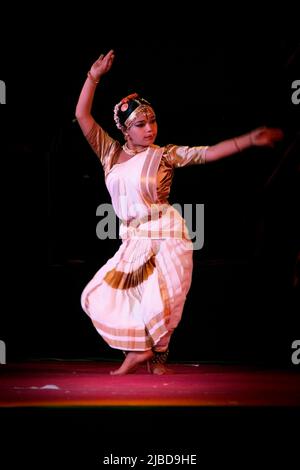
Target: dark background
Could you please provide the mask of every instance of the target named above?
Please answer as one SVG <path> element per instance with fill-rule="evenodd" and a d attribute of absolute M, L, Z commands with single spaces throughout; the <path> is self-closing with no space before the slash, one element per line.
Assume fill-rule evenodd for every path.
<path fill-rule="evenodd" d="M 187 24 L 153 23 L 150 27 L 137 19 L 103 17 L 97 28 L 79 15 L 74 20 L 56 13 L 52 19 L 50 8 L 45 7 L 37 22 L 20 12 L 6 37 L 7 51 L 2 51 L 0 79 L 6 82 L 7 104 L 0 108 L 5 148 L 2 155 L 3 265 L 3 306 L 0 337 L 7 344 L 7 360 L 50 357 L 67 358 L 121 358 L 120 352 L 111 350 L 97 333 L 80 306 L 80 295 L 87 282 L 118 248 L 121 240 L 98 240 L 96 236 L 96 209 L 99 204 L 110 201 L 100 164 L 86 142 L 74 118 L 76 103 L 88 70 L 99 54 L 113 48 L 116 54 L 114 67 L 98 86 L 93 109 L 95 118 L 114 138 L 122 138 L 113 121 L 113 107 L 124 95 L 136 91 L 152 103 L 157 113 L 159 129 L 157 144 L 210 145 L 262 125 L 281 127 L 285 134 L 284 141 L 273 149 L 255 148 L 203 167 L 176 169 L 170 203 L 205 203 L 205 240 L 203 249 L 194 252 L 193 282 L 185 307 L 183 318 L 172 340 L 170 360 L 195 361 L 228 361 L 291 366 L 292 341 L 299 337 L 299 314 L 297 302 L 297 269 L 299 202 L 298 194 L 299 108 L 291 102 L 293 80 L 299 79 L 299 42 L 292 34 L 282 38 L 278 33 L 250 34 L 240 31 L 230 36 L 222 31 L 206 34 L 198 24 L 198 29 L 189 28 Z"/>
<path fill-rule="evenodd" d="M 121 354 L 105 345 L 80 307 L 80 293 L 97 269 L 119 248 L 119 240 L 98 241 L 95 234 L 97 205 L 110 200 L 104 185 L 102 169 L 73 120 L 77 100 L 88 69 L 101 52 L 114 48 L 116 57 L 113 69 L 101 82 L 95 97 L 94 116 L 115 137 L 121 137 L 113 124 L 113 105 L 125 95 L 136 90 L 150 100 L 157 111 L 159 127 L 158 144 L 206 145 L 242 133 L 261 125 L 280 126 L 286 135 L 284 141 L 274 149 L 253 149 L 206 166 L 178 169 L 175 174 L 170 203 L 205 203 L 205 241 L 203 249 L 194 253 L 194 275 L 182 321 L 172 340 L 170 360 L 235 362 L 297 368 L 291 364 L 291 344 L 299 335 L 298 279 L 296 269 L 298 246 L 299 188 L 299 107 L 291 103 L 291 83 L 299 78 L 299 39 L 296 10 L 287 4 L 269 7 L 264 15 L 263 5 L 244 4 L 231 10 L 228 1 L 222 6 L 213 3 L 210 15 L 206 10 L 209 5 L 199 2 L 179 4 L 132 3 L 107 5 L 103 2 L 55 5 L 44 2 L 33 7 L 27 2 L 21 5 L 1 5 L 0 54 L 0 80 L 6 81 L 7 104 L 0 107 L 1 129 L 1 208 L 2 222 L 0 339 L 7 343 L 7 361 L 50 358 L 69 359 L 121 359 Z M 48 461 L 59 467 L 62 462 L 83 462 L 83 468 L 99 468 L 99 458 L 104 452 L 135 456 L 144 449 L 148 452 L 195 453 L 213 469 L 215 462 L 239 463 L 237 468 L 282 462 L 284 468 L 296 461 L 299 409 L 228 407 L 224 409 L 212 407 L 207 408 L 119 409 L 81 407 L 69 409 L 6 409 L 1 412 L 1 457 L 20 463 L 36 463 L 39 469 Z"/>

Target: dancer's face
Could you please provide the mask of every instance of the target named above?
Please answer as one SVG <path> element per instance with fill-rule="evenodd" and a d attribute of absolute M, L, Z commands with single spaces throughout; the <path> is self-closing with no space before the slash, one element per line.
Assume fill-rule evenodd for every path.
<path fill-rule="evenodd" d="M 136 117 L 127 130 L 128 138 L 128 142 L 136 146 L 148 146 L 154 143 L 157 135 L 157 125 L 156 118 L 154 112 L 151 111 L 146 113 L 138 113 Z"/>

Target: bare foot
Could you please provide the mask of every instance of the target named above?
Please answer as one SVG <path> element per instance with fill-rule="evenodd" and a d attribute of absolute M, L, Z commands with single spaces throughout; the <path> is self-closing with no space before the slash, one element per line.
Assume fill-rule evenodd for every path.
<path fill-rule="evenodd" d="M 151 349 L 147 351 L 138 351 L 132 352 L 134 351 L 128 352 L 120 368 L 114 371 L 109 372 L 112 375 L 124 375 L 130 373 L 135 367 L 144 362 L 150 360 L 153 356 L 154 355 Z"/>

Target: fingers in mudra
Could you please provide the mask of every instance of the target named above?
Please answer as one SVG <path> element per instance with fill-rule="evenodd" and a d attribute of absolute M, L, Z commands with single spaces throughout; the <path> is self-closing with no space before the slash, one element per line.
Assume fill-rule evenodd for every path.
<path fill-rule="evenodd" d="M 271 128 L 270 129 L 266 129 L 265 134 L 266 135 L 262 135 L 262 138 L 264 138 L 266 142 L 267 143 L 265 144 L 273 147 L 275 143 L 283 139 L 283 133 L 281 129 Z"/>
<path fill-rule="evenodd" d="M 277 141 L 282 140 L 284 136 L 283 131 L 280 129 L 278 129 L 274 128 L 276 129 L 271 129 L 273 138 L 276 142 Z"/>
<path fill-rule="evenodd" d="M 257 129 L 252 135 L 252 140 L 254 144 L 260 146 L 258 145 L 274 146 L 275 142 L 282 140 L 283 136 L 284 136 L 282 130 L 277 128 L 271 128 L 264 127 Z"/>

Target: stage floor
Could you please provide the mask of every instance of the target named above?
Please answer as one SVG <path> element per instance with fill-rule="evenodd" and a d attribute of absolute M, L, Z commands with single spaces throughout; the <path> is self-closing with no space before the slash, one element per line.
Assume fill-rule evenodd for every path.
<path fill-rule="evenodd" d="M 260 466 L 270 468 L 271 463 L 282 468 L 293 468 L 298 459 L 298 432 L 300 417 L 300 376 L 293 370 L 278 370 L 259 367 L 224 364 L 185 364 L 171 363 L 169 367 L 172 373 L 162 376 L 149 375 L 145 367 L 132 374 L 124 376 L 112 376 L 108 373 L 120 364 L 96 360 L 70 361 L 56 359 L 2 365 L 0 369 L 0 423 L 1 459 L 10 463 L 9 468 L 43 468 L 50 465 L 54 468 L 83 468 L 92 469 L 107 468 L 106 461 L 116 461 L 122 456 L 137 458 L 136 468 L 146 468 L 158 458 L 193 455 L 197 462 L 197 468 L 245 468 L 246 463 L 251 469 Z"/>
<path fill-rule="evenodd" d="M 106 407 L 123 406 L 164 407 L 173 406 L 202 407 L 245 407 L 275 406 L 294 407 L 300 405 L 300 374 L 293 370 L 284 370 L 266 369 L 261 367 L 221 364 L 169 364 L 169 373 L 161 376 L 148 374 L 145 366 L 141 367 L 134 373 L 123 376 L 112 376 L 108 373 L 120 364 L 97 361 L 84 361 L 48 360 L 44 361 L 17 363 L 2 365 L 0 369 L 0 407 Z"/>

